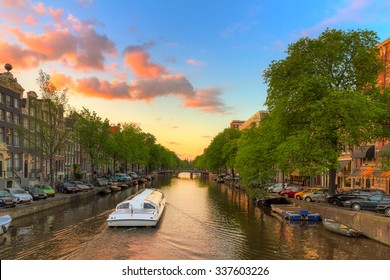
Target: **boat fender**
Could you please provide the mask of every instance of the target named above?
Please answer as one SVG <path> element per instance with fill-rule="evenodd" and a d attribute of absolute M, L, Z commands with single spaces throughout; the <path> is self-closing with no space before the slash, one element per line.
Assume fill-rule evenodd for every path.
<path fill-rule="evenodd" d="M 3 234 L 4 233 L 8 232 L 7 231 L 7 227 L 4 225 L 2 225 Z"/>

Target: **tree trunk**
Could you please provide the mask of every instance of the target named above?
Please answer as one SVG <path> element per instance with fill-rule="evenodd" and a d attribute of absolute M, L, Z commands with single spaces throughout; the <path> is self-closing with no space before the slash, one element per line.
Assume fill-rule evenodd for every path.
<path fill-rule="evenodd" d="M 337 170 L 335 168 L 331 168 L 333 169 L 330 169 L 329 174 L 329 186 L 328 191 L 330 195 L 333 195 L 335 193 L 336 189 L 336 182 L 335 184 L 336 178 L 336 174 Z"/>

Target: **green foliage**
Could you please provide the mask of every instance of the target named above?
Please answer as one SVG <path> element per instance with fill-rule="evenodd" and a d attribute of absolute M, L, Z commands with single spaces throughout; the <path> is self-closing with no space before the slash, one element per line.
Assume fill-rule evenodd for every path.
<path fill-rule="evenodd" d="M 264 77 L 269 86 L 266 104 L 270 111 L 270 118 L 278 119 L 280 123 L 274 122 L 275 128 L 283 133 L 285 139 L 277 145 L 276 155 L 279 168 L 290 171 L 296 168 L 308 175 L 322 174 L 328 171 L 335 172 L 337 165 L 338 156 L 345 145 L 353 146 L 361 145 L 377 138 L 381 135 L 381 130 L 378 120 L 383 114 L 382 105 L 378 98 L 379 89 L 376 87 L 378 74 L 382 67 L 377 55 L 378 38 L 372 31 L 352 31 L 326 30 L 316 39 L 304 38 L 289 46 L 286 59 L 272 63 L 264 73 Z M 334 182 L 331 182 L 330 190 L 334 191 Z"/>
<path fill-rule="evenodd" d="M 226 128 L 214 138 L 209 146 L 205 150 L 203 156 L 195 161 L 195 165 L 198 167 L 207 168 L 211 170 L 216 171 L 222 168 L 227 168 L 225 167 L 233 168 L 235 164 L 235 159 L 238 148 L 238 144 L 237 139 L 240 139 L 241 132 L 235 129 L 231 128 Z"/>

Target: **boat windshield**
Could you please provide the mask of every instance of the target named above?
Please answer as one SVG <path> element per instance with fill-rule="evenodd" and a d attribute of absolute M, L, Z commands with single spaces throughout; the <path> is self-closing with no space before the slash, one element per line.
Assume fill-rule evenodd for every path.
<path fill-rule="evenodd" d="M 144 203 L 144 209 L 155 209 L 155 206 L 149 203 Z"/>
<path fill-rule="evenodd" d="M 119 205 L 118 205 L 117 209 L 129 209 L 130 207 L 129 208 L 130 203 L 126 203 L 128 202 L 124 203 L 123 203 Z"/>

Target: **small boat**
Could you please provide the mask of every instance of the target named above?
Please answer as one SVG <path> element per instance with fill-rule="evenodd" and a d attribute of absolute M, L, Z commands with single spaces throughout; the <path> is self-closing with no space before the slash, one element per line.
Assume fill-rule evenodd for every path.
<path fill-rule="evenodd" d="M 160 219 L 162 215 L 165 208 L 166 201 L 164 193 L 160 190 L 156 189 L 144 189 L 131 196 L 117 205 L 115 211 L 110 214 L 107 220 L 109 227 L 120 226 L 126 226 L 130 227 L 135 226 L 156 226 Z"/>
<path fill-rule="evenodd" d="M 12 221 L 12 217 L 9 215 L 2 215 L 4 216 L 0 216 L 0 226 L 1 224 L 0 231 L 0 235 L 1 235 L 7 232 L 9 227 L 10 226 Z"/>
<path fill-rule="evenodd" d="M 330 231 L 340 234 L 351 237 L 358 237 L 362 235 L 362 233 L 360 231 L 356 230 L 349 226 L 342 223 L 326 217 L 325 216 L 322 220 L 322 225 L 323 223 L 324 228 Z"/>
<path fill-rule="evenodd" d="M 320 219 L 320 215 L 317 213 L 312 213 L 307 210 L 301 209 L 300 207 L 294 206 L 290 204 L 271 204 L 271 210 L 275 212 L 287 219 L 292 220 L 302 220 L 313 221 L 317 221 Z"/>
<path fill-rule="evenodd" d="M 120 184 L 119 186 L 117 183 L 114 183 L 110 185 L 109 188 L 112 192 L 116 192 L 121 190 Z"/>

